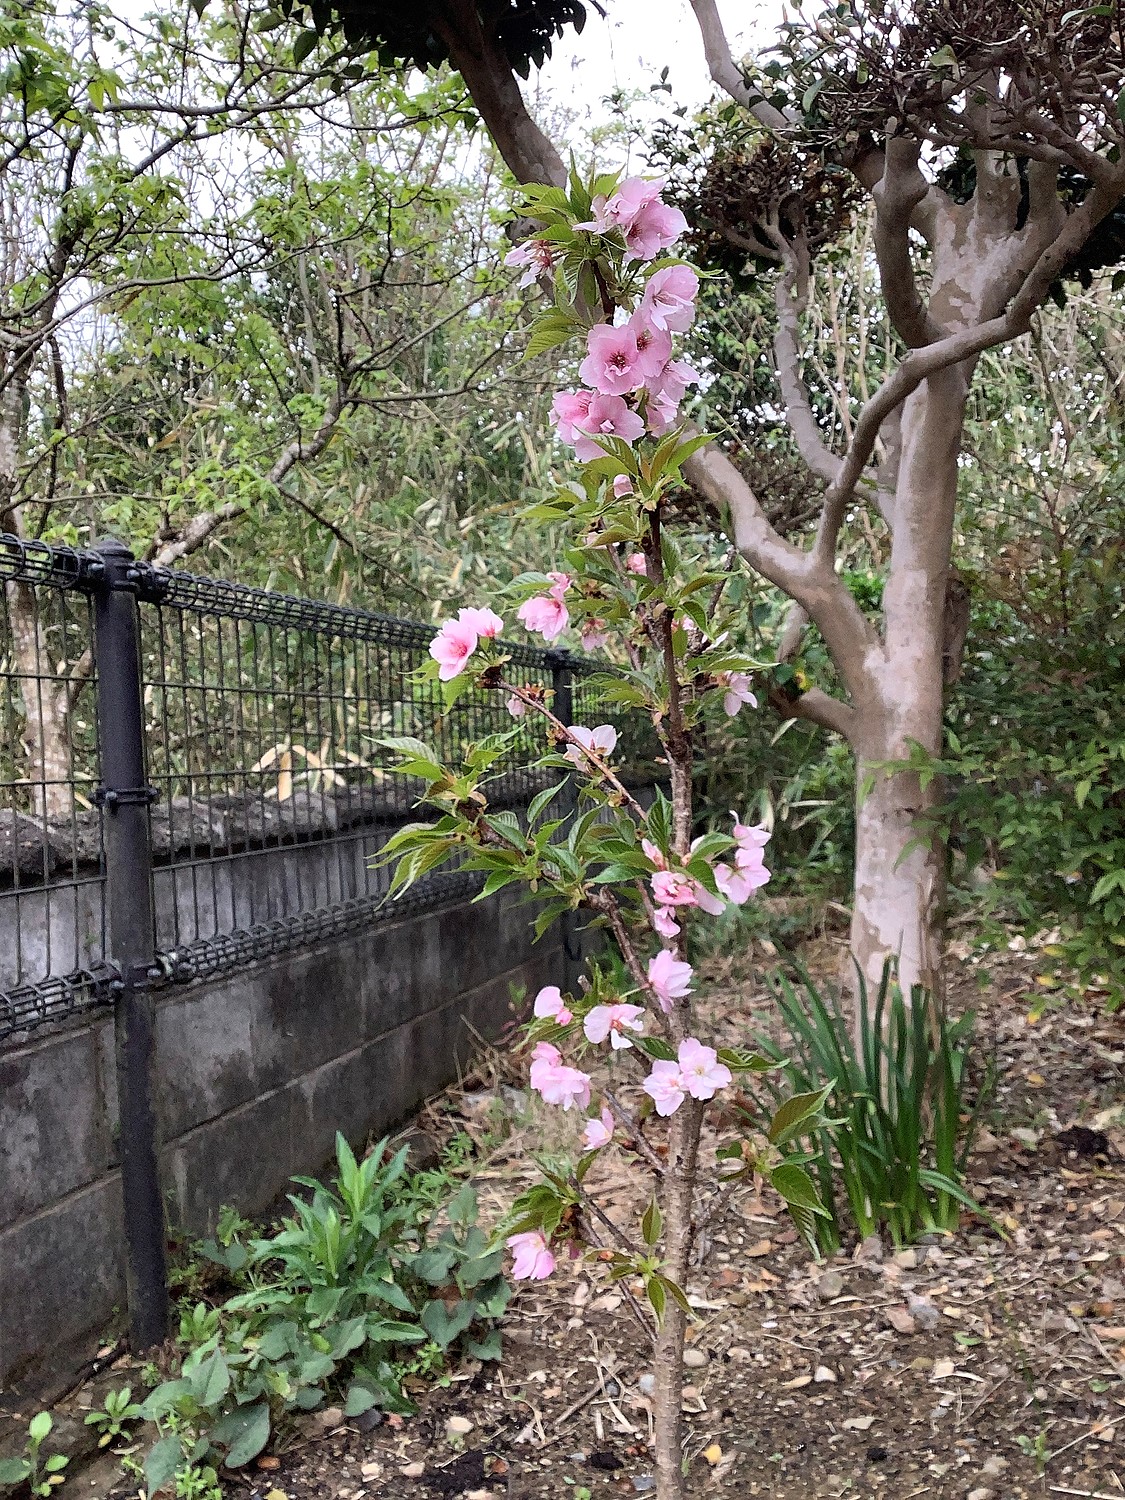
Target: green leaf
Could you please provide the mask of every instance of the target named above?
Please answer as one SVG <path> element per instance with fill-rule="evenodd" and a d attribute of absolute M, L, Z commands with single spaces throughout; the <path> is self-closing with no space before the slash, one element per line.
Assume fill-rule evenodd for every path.
<path fill-rule="evenodd" d="M 189 1373 L 188 1377 L 196 1400 L 201 1407 L 209 1408 L 217 1405 L 230 1387 L 230 1373 L 225 1359 L 221 1351 L 216 1349 L 212 1355 Z"/>
<path fill-rule="evenodd" d="M 471 1356 L 483 1361 L 500 1360 L 502 1353 L 502 1335 L 500 1329 L 494 1329 L 489 1331 L 482 1340 L 465 1339 L 464 1347 Z"/>
<path fill-rule="evenodd" d="M 180 1437 L 174 1433 L 156 1443 L 144 1460 L 144 1471 L 147 1495 L 150 1500 L 153 1495 L 171 1481 L 184 1459 L 183 1449 Z"/>
<path fill-rule="evenodd" d="M 645 1211 L 641 1226 L 643 1239 L 646 1245 L 653 1246 L 659 1242 L 663 1227 L 663 1220 L 661 1211 L 654 1196 Z"/>
<path fill-rule="evenodd" d="M 228 1444 L 225 1465 L 231 1469 L 242 1467 L 260 1454 L 268 1442 L 271 1428 L 269 1402 L 261 1401 L 250 1406 L 237 1408 L 221 1421 L 212 1432 L 212 1436 L 217 1442 Z"/>
<path fill-rule="evenodd" d="M 52 1430 L 53 1423 L 51 1415 L 45 1411 L 41 1411 L 32 1418 L 29 1424 L 28 1431 L 31 1441 L 37 1445 L 43 1442 Z"/>
<path fill-rule="evenodd" d="M 773 1060 L 760 1053 L 738 1048 L 718 1048 L 717 1053 L 718 1059 L 734 1072 L 766 1072 L 776 1070 L 784 1066 L 784 1060 Z"/>
<path fill-rule="evenodd" d="M 344 1417 L 356 1417 L 369 1410 L 377 1404 L 378 1397 L 369 1389 L 360 1383 L 356 1382 L 349 1387 L 344 1406 Z"/>
<path fill-rule="evenodd" d="M 653 1308 L 658 1323 L 662 1323 L 666 1304 L 666 1293 L 664 1285 L 660 1277 L 653 1274 L 646 1283 L 646 1293 L 649 1301 Z"/>
<path fill-rule="evenodd" d="M 632 1039 L 635 1045 L 640 1048 L 649 1056 L 657 1060 L 675 1061 L 677 1056 L 676 1049 L 666 1039 L 656 1036 L 639 1036 L 633 1035 Z"/>
<path fill-rule="evenodd" d="M 461 1300 L 455 1304 L 451 1312 L 443 1301 L 436 1299 L 424 1305 L 421 1315 L 421 1322 L 433 1341 L 445 1349 L 472 1324 L 475 1316 L 475 1309 L 472 1302 Z"/>
<path fill-rule="evenodd" d="M 22 1483 L 29 1475 L 32 1469 L 29 1461 L 23 1458 L 8 1459 L 0 1459 L 0 1486 L 14 1486 Z"/>
<path fill-rule="evenodd" d="M 825 1100 L 834 1087 L 837 1080 L 833 1079 L 819 1090 L 795 1095 L 782 1103 L 773 1116 L 768 1132 L 769 1142 L 779 1145 L 784 1144 L 801 1133 L 801 1128 L 819 1113 Z"/>
<path fill-rule="evenodd" d="M 793 1163 L 782 1163 L 770 1173 L 771 1184 L 789 1206 L 796 1206 L 826 1218 L 831 1217 L 824 1205 L 812 1179 L 802 1166 Z"/>
<path fill-rule="evenodd" d="M 316 47 L 320 39 L 318 33 L 314 30 L 305 30 L 300 33 L 293 44 L 293 65 L 299 67 Z"/>

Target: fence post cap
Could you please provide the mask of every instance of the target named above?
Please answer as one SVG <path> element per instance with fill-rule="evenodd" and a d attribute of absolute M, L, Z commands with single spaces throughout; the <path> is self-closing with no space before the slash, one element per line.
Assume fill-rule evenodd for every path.
<path fill-rule="evenodd" d="M 134 555 L 128 544 L 121 539 L 113 536 L 95 539 L 91 545 L 91 550 L 103 555 L 107 555 L 126 560 L 132 560 Z"/>

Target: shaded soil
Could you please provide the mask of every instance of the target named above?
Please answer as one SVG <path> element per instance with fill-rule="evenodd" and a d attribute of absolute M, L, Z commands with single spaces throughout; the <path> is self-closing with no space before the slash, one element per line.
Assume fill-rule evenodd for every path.
<path fill-rule="evenodd" d="M 1125 1100 L 1125 1021 L 1078 1005 L 1033 1023 L 1034 957 L 1012 953 L 992 964 L 987 991 L 977 995 L 982 973 L 967 955 L 954 974 L 955 1007 L 978 1006 L 978 1042 L 994 1058 L 1002 1081 L 973 1163 L 971 1189 L 1010 1238 L 972 1221 L 955 1238 L 899 1252 L 864 1243 L 820 1265 L 810 1259 L 776 1200 L 743 1184 L 723 1191 L 710 1212 L 689 1290 L 698 1315 L 684 1377 L 693 1492 L 806 1500 L 849 1495 L 909 1497 L 1125 1496 L 1125 1128 L 1096 1115 Z M 307 1429 L 268 1478 L 289 1496 L 528 1497 L 643 1495 L 651 1486 L 649 1354 L 622 1298 L 576 1266 L 564 1266 L 550 1282 L 520 1289 L 507 1322 L 503 1363 L 458 1370 L 446 1386 L 423 1396 L 418 1416 L 370 1431 Z M 497 1214 L 530 1179 L 527 1149 L 559 1120 L 534 1116 L 493 1152 L 476 1180 L 491 1211 Z M 745 1040 L 748 1011 L 766 1004 L 753 979 L 717 973 L 710 1004 L 730 1040 Z M 608 1157 L 595 1186 L 624 1224 L 647 1194 L 643 1176 L 621 1155 Z M 438 1119 L 479 1133 L 486 1102 L 470 1093 L 452 1097 Z"/>
<path fill-rule="evenodd" d="M 1125 1017 L 1106 1017 L 1093 1001 L 1033 1020 L 1034 954 L 994 955 L 987 973 L 965 952 L 951 977 L 955 1009 L 976 1006 L 979 1056 L 993 1055 L 1001 1081 L 972 1163 L 970 1189 L 1008 1236 L 970 1216 L 959 1234 L 896 1253 L 876 1243 L 853 1244 L 829 1262 L 813 1262 L 775 1198 L 744 1183 L 711 1191 L 688 1291 L 697 1314 L 686 1362 L 684 1394 L 692 1493 L 811 1500 L 840 1496 L 1004 1500 L 1027 1496 L 1125 1497 L 1125 1119 Z M 520 1287 L 505 1324 L 504 1356 L 500 1365 L 465 1364 L 436 1388 L 420 1389 L 418 1415 L 334 1425 L 312 1415 L 255 1471 L 234 1477 L 229 1488 L 263 1500 L 386 1497 L 402 1500 L 631 1496 L 651 1491 L 650 1353 L 622 1295 L 581 1263 L 566 1263 L 549 1282 Z M 495 1058 L 488 1086 L 452 1092 L 431 1106 L 425 1124 L 432 1133 L 466 1130 L 483 1143 L 477 1184 L 486 1218 L 495 1220 L 535 1175 L 531 1151 L 576 1134 L 574 1117 L 540 1110 L 521 1093 L 519 1066 Z M 751 1013 L 764 1014 L 769 1004 L 754 974 L 714 970 L 709 1005 L 723 1041 L 746 1043 Z M 624 1153 L 609 1149 L 589 1182 L 616 1221 L 634 1224 L 648 1192 L 647 1180 Z M 723 1137 L 723 1120 L 712 1116 L 706 1131 L 709 1156 Z"/>

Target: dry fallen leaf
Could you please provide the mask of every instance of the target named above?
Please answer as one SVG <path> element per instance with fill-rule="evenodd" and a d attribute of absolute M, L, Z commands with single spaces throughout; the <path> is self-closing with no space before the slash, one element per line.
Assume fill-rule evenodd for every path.
<path fill-rule="evenodd" d="M 812 1384 L 813 1378 L 810 1374 L 803 1374 L 782 1384 L 780 1389 L 787 1391 L 799 1389 Z"/>
<path fill-rule="evenodd" d="M 772 1241 L 768 1238 L 763 1238 L 746 1248 L 742 1253 L 748 1257 L 756 1258 L 768 1255 L 773 1249 Z"/>

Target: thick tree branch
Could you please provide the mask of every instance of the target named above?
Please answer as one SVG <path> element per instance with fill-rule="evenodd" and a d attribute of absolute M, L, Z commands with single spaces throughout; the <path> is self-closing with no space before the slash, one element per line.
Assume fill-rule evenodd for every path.
<path fill-rule="evenodd" d="M 918 166 L 921 142 L 900 136 L 889 139 L 886 145 L 883 176 L 873 189 L 875 208 L 874 241 L 883 295 L 891 323 L 908 347 L 915 348 L 934 342 L 945 331 L 930 315 L 919 293 L 910 254 L 910 232 L 913 214 L 929 193 L 930 187 Z"/>
<path fill-rule="evenodd" d="M 792 698 L 777 689 L 771 690 L 769 697 L 770 706 L 785 719 L 799 719 L 814 723 L 840 735 L 850 742 L 855 732 L 858 714 L 856 709 L 818 688 L 813 687 Z"/>
<path fill-rule="evenodd" d="M 449 0 L 435 19 L 435 26 L 509 169 L 521 183 L 566 184 L 566 168 L 557 151 L 530 115 L 509 62 L 493 34 L 485 30 L 475 0 Z"/>
<path fill-rule="evenodd" d="M 807 305 L 808 289 L 808 250 L 799 245 L 791 249 L 788 269 L 775 283 L 775 303 L 778 319 L 774 339 L 776 372 L 787 410 L 787 421 L 802 457 L 812 472 L 830 484 L 837 479 L 841 466 L 841 459 L 832 453 L 823 439 L 800 369 L 799 338 L 799 317 Z"/>

